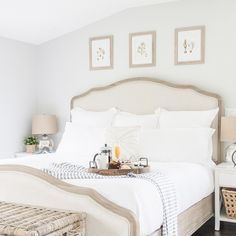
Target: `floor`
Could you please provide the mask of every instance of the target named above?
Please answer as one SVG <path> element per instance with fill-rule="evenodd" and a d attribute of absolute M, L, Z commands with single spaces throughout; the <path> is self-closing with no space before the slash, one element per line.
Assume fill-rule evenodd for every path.
<path fill-rule="evenodd" d="M 221 230 L 218 232 L 214 230 L 214 218 L 213 218 L 210 220 L 204 225 L 195 233 L 191 236 L 236 236 L 236 224 L 226 223 L 221 223 Z"/>

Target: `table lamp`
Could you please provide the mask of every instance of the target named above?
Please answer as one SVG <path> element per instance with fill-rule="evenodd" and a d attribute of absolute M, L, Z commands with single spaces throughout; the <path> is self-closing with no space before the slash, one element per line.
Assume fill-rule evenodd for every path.
<path fill-rule="evenodd" d="M 55 134 L 57 131 L 57 119 L 55 115 L 43 114 L 36 114 L 38 115 L 34 115 L 32 121 L 32 134 L 36 135 L 40 135 L 39 136 L 38 153 L 49 153 L 53 151 L 53 148 L 54 144 L 52 139 L 48 137 L 50 136 L 49 135 Z"/>
<path fill-rule="evenodd" d="M 236 116 L 232 116 L 230 117 L 222 117 L 221 120 L 221 141 L 224 142 L 230 142 L 231 144 L 226 148 L 227 152 L 227 157 L 231 156 L 230 157 L 231 159 L 234 164 L 235 167 L 236 165 Z"/>

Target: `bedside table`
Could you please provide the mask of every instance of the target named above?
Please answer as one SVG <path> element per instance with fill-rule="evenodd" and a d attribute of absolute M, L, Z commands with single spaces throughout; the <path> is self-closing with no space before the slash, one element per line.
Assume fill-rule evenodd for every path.
<path fill-rule="evenodd" d="M 236 167 L 234 167 L 233 163 L 227 162 L 227 164 L 226 162 L 219 164 L 215 169 L 215 230 L 219 231 L 220 229 L 220 221 L 235 223 L 236 223 L 236 219 L 229 219 L 226 214 L 223 207 L 222 208 L 223 200 L 223 199 L 221 195 L 221 189 L 222 187 L 235 188 L 236 190 Z"/>
<path fill-rule="evenodd" d="M 19 153 L 15 153 L 14 156 L 15 158 L 24 157 L 35 155 L 36 155 L 38 154 L 31 153 L 21 152 L 17 152 Z"/>

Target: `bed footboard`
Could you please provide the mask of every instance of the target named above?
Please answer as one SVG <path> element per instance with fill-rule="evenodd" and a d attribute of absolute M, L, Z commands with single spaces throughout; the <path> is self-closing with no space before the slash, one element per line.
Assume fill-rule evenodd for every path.
<path fill-rule="evenodd" d="M 29 167 L 18 165 L 0 165 L 0 201 L 12 202 L 17 203 L 59 209 L 77 211 L 82 211 L 87 213 L 87 228 L 86 236 L 140 236 L 138 220 L 133 212 L 114 203 L 104 197 L 96 191 L 90 188 L 80 187 L 68 184 L 49 175 L 39 170 Z"/>

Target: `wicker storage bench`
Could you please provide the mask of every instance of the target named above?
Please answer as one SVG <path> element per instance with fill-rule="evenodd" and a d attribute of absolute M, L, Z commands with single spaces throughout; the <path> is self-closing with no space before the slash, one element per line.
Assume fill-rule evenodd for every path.
<path fill-rule="evenodd" d="M 44 208 L 34 207 L 22 205 L 3 202 L 0 202 L 0 235 L 23 236 L 85 236 L 85 226 L 86 214 L 66 211 L 61 211 Z"/>

